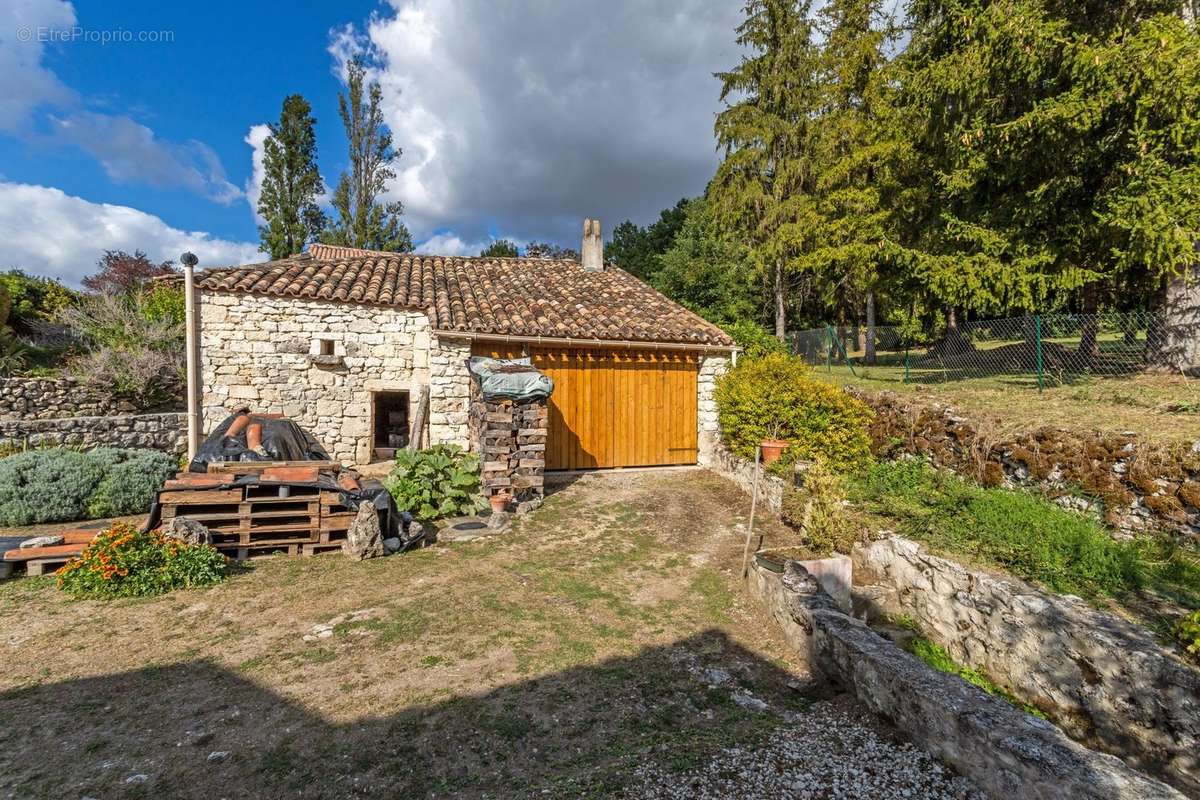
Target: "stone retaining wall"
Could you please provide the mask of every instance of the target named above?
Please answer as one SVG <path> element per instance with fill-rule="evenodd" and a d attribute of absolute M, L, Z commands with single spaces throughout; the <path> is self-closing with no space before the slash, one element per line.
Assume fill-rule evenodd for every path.
<path fill-rule="evenodd" d="M 890 392 L 854 392 L 876 412 L 871 431 L 874 454 L 883 459 L 907 453 L 925 456 L 934 464 L 966 474 L 986 486 L 1032 486 L 1044 490 L 1063 506 L 1102 513 L 1111 527 L 1125 534 L 1152 527 L 1166 527 L 1200 539 L 1200 445 L 1159 447 L 1140 441 L 1135 433 L 1107 434 L 1048 428 L 1003 438 L 989 432 L 987 424 L 961 417 L 953 408 L 913 404 Z"/>
<path fill-rule="evenodd" d="M 1150 630 L 1095 609 L 1078 598 L 1044 593 L 1016 579 L 995 577 L 924 552 L 917 543 L 894 536 L 854 550 L 855 580 L 868 614 L 876 617 L 904 615 L 915 620 L 922 634 L 946 649 L 956 661 L 983 671 L 1025 701 L 1044 710 L 1078 740 L 1121 757 L 1128 763 L 1200 796 L 1200 670 L 1191 668 L 1158 644 Z"/>
<path fill-rule="evenodd" d="M 89 448 L 103 446 L 143 448 L 159 450 L 175 456 L 182 455 L 186 450 L 186 415 L 182 413 L 163 413 L 121 416 L 83 416 L 53 419 L 0 420 L 0 448 L 8 449 L 65 446 Z"/>
<path fill-rule="evenodd" d="M 90 391 L 72 377 L 27 377 L 11 376 L 0 379 L 0 420 L 25 420 L 60 419 L 70 417 L 94 417 L 122 414 L 133 414 L 143 410 L 128 401 L 102 397 Z M 149 409 L 153 411 L 169 411 L 182 409 L 183 397 L 178 404 L 172 404 L 160 409 Z"/>
<path fill-rule="evenodd" d="M 738 457 L 718 442 L 714 448 L 709 468 L 737 484 L 748 496 L 754 493 L 756 463 Z M 785 482 L 781 477 L 768 474 L 763 470 L 758 479 L 758 502 L 765 508 L 776 514 L 781 513 Z"/>
<path fill-rule="evenodd" d="M 945 761 L 974 782 L 991 797 L 1030 800 L 1182 800 L 1183 795 L 1167 785 L 1136 772 L 1114 756 L 1094 752 L 1071 740 L 1055 726 L 1025 713 L 958 678 L 932 669 L 857 620 L 838 611 L 814 578 L 793 561 L 781 576 L 752 564 L 748 582 L 749 589 L 780 624 L 787 641 L 805 657 L 815 674 L 851 692 L 865 705 L 892 722 L 922 748 Z"/>

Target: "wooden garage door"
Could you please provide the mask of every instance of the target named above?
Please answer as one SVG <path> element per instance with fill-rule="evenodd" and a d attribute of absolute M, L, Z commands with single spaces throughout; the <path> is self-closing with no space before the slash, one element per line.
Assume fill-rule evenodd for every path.
<path fill-rule="evenodd" d="M 535 365 L 555 381 L 555 390 L 551 398 L 549 432 L 546 456 L 548 469 L 574 469 L 695 464 L 697 456 L 697 386 L 698 358 L 692 353 L 639 350 L 558 349 L 534 348 L 531 354 Z M 522 348 L 475 344 L 474 354 L 496 357 L 520 357 Z"/>

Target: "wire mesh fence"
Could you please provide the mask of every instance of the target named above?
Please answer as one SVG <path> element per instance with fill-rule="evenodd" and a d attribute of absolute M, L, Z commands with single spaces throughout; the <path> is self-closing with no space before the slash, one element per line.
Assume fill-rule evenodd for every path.
<path fill-rule="evenodd" d="M 984 378 L 1003 378 L 1007 385 L 1042 388 L 1071 382 L 1085 376 L 1113 376 L 1140 372 L 1153 363 L 1163 346 L 1162 317 L 1152 312 L 1114 312 L 1095 314 L 1058 314 L 971 321 L 933 331 L 887 326 L 876 327 L 872 341 L 866 326 L 827 326 L 788 333 L 790 350 L 818 370 L 844 373 L 856 379 L 912 383 L 935 383 Z"/>

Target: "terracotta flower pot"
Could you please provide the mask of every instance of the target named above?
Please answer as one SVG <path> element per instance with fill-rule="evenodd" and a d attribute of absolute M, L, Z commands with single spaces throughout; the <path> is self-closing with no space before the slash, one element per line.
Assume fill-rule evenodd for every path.
<path fill-rule="evenodd" d="M 498 513 L 504 512 L 507 508 L 509 500 L 508 495 L 502 494 L 498 494 L 490 497 L 489 500 L 493 512 Z"/>
<path fill-rule="evenodd" d="M 790 444 L 788 441 L 780 440 L 763 440 L 760 444 L 762 452 L 762 463 L 764 467 L 768 466 L 779 459 Z"/>

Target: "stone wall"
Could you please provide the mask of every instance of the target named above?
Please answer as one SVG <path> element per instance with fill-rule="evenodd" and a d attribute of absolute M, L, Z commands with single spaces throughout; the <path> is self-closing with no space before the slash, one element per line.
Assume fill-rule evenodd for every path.
<path fill-rule="evenodd" d="M 924 552 L 917 543 L 894 536 L 854 550 L 855 578 L 870 616 L 904 615 L 915 620 L 922 634 L 945 648 L 957 661 L 983 671 L 1025 701 L 1044 710 L 1078 740 L 1120 756 L 1135 767 L 1160 776 L 1186 790 L 1200 795 L 1200 671 L 1187 665 L 1157 643 L 1152 632 L 1125 620 L 1096 610 L 1078 598 L 1044 593 L 1016 579 L 995 577 Z"/>
<path fill-rule="evenodd" d="M 121 414 L 133 414 L 141 411 L 130 402 L 103 397 L 88 390 L 72 377 L 0 377 L 0 420 L 26 420 L 59 419 L 69 417 L 98 417 Z M 154 411 L 174 411 L 183 409 L 183 397 L 176 403 Z"/>
<path fill-rule="evenodd" d="M 124 416 L 83 416 L 53 419 L 14 419 L 0 420 L 0 448 L 7 449 L 65 446 L 90 448 L 100 446 L 145 448 L 159 450 L 175 456 L 182 455 L 186 450 L 186 415 L 181 413 L 162 413 Z"/>
<path fill-rule="evenodd" d="M 714 396 L 717 379 L 729 369 L 730 361 L 728 356 L 706 355 L 701 358 L 699 369 L 697 394 L 698 412 L 698 464 L 707 466 L 715 463 L 722 449 L 717 408 Z"/>
<path fill-rule="evenodd" d="M 756 466 L 754 462 L 743 459 L 729 451 L 723 444 L 718 443 L 710 463 L 710 469 L 733 481 L 749 496 L 754 492 Z M 781 513 L 783 496 L 786 484 L 782 478 L 769 474 L 760 468 L 760 474 L 758 480 L 758 502 L 765 508 L 776 514 Z"/>
<path fill-rule="evenodd" d="M 206 431 L 218 424 L 231 409 L 245 404 L 255 411 L 282 413 L 310 432 L 338 461 L 363 464 L 373 459 L 374 394 L 378 392 L 409 392 L 410 420 L 415 419 L 421 386 L 429 386 L 428 444 L 453 443 L 468 448 L 469 342 L 441 340 L 434 336 L 424 313 L 393 308 L 293 298 L 202 292 L 200 298 L 202 404 Z"/>
<path fill-rule="evenodd" d="M 934 670 L 852 617 L 841 613 L 812 576 L 792 562 L 781 576 L 752 564 L 747 587 L 780 624 L 785 638 L 807 661 L 814 673 L 829 683 L 853 693 L 864 705 L 892 722 L 922 748 L 946 762 L 975 782 L 989 797 L 1028 800 L 1182 800 L 1183 795 L 1163 783 L 1139 774 L 1115 757 L 1086 749 L 1053 725 L 1028 714 L 956 677 Z"/>
<path fill-rule="evenodd" d="M 951 408 L 912 404 L 889 392 L 855 393 L 876 411 L 872 429 L 873 450 L 878 457 L 888 458 L 907 453 L 925 456 L 935 464 L 962 472 L 986 486 L 1028 486 L 1042 489 L 1063 506 L 1101 513 L 1114 529 L 1125 534 L 1152 527 L 1165 527 L 1200 539 L 1200 446 L 1155 447 L 1140 441 L 1135 433 L 1103 434 L 1047 428 L 1016 436 L 1001 437 L 988 432 L 987 425 L 961 416 Z"/>

